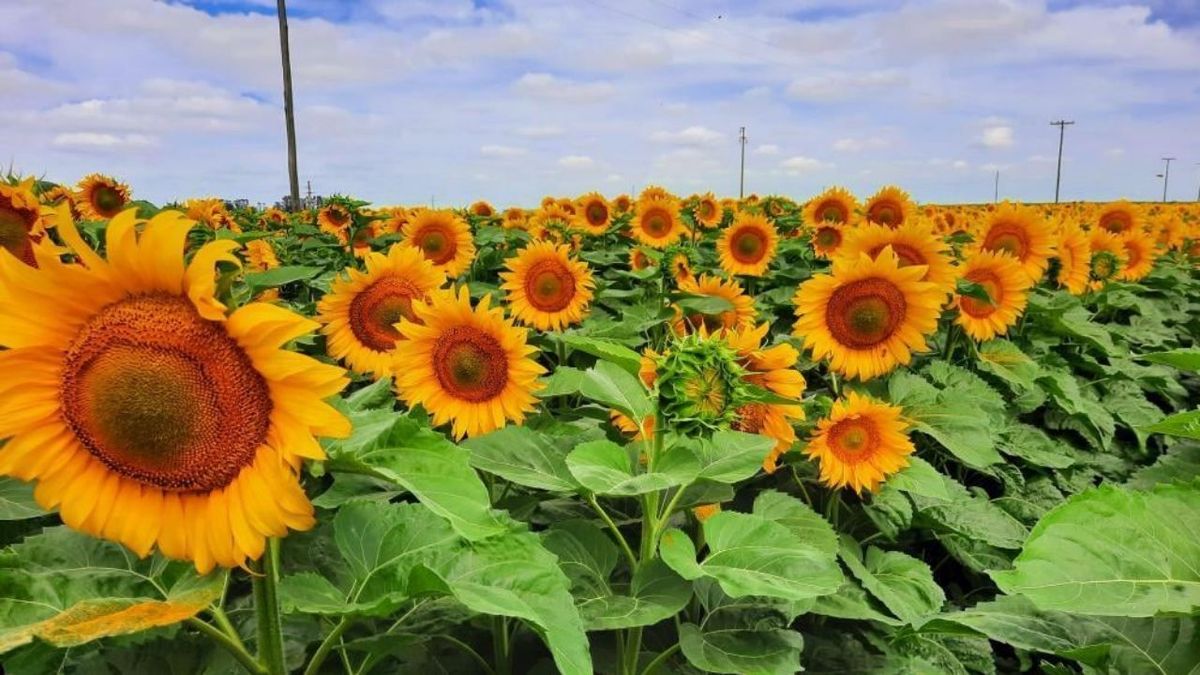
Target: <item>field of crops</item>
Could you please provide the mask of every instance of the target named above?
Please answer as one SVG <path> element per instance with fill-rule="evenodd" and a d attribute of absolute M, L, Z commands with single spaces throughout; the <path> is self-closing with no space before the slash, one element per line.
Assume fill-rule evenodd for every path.
<path fill-rule="evenodd" d="M 901 189 L 728 199 L 648 188 L 636 195 L 549 197 L 528 209 L 388 207 L 337 196 L 313 211 L 234 209 L 217 198 L 154 206 L 114 178 L 94 174 L 71 186 L 14 177 L 0 183 L 0 659 L 6 673 L 608 673 L 1200 673 L 1200 209 L 1197 205 L 1113 203 L 946 205 L 918 203 Z"/>

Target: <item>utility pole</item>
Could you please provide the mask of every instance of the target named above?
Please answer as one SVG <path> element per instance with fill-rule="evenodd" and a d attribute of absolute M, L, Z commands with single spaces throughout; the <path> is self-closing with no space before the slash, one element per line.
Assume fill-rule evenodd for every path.
<path fill-rule="evenodd" d="M 994 187 L 994 203 L 998 203 L 998 190 L 1000 174 L 999 168 L 995 170 Z"/>
<path fill-rule="evenodd" d="M 1200 187 L 1198 187 L 1197 196 L 1197 202 L 1200 202 Z M 1197 163 L 1196 166 L 1200 167 L 1200 163 Z"/>
<path fill-rule="evenodd" d="M 1169 170 L 1170 162 L 1175 160 L 1177 158 L 1171 157 L 1162 158 L 1165 163 L 1165 167 L 1163 177 L 1164 182 L 1163 189 L 1163 194 L 1162 201 L 1167 202 L 1167 192 L 1169 177 Z"/>
<path fill-rule="evenodd" d="M 741 162 L 740 171 L 739 194 L 739 199 L 744 198 L 744 180 L 745 158 L 745 148 L 747 140 L 745 133 L 746 129 L 743 125 L 740 129 L 740 136 L 739 140 L 741 148 Z"/>
<path fill-rule="evenodd" d="M 284 107 L 288 150 L 288 161 L 290 194 L 292 203 L 292 210 L 299 209 L 299 187 L 292 82 L 286 7 L 286 0 L 277 0 L 277 9 L 279 24 L 283 78 Z"/>
<path fill-rule="evenodd" d="M 1063 146 L 1065 131 L 1065 126 L 1073 125 L 1074 121 L 1059 120 L 1049 123 L 1053 126 L 1058 126 L 1060 129 L 1060 140 L 1058 154 L 1058 159 L 1056 176 L 1055 199 L 1056 205 L 1059 201 L 1059 196 L 1060 190 Z"/>

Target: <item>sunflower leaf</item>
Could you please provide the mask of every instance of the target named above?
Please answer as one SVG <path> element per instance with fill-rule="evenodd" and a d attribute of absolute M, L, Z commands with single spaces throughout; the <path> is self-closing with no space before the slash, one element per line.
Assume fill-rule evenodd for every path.
<path fill-rule="evenodd" d="M 585 376 L 580 385 L 580 391 L 585 397 L 617 409 L 637 422 L 654 414 L 654 407 L 641 383 L 636 376 L 614 363 L 607 361 L 600 361 L 591 369 L 585 372 Z"/>

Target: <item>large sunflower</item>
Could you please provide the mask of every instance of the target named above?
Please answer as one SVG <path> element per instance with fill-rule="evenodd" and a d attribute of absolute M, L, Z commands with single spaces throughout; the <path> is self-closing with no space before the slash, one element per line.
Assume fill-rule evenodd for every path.
<path fill-rule="evenodd" d="M 769 330 L 769 322 L 756 326 L 744 326 L 724 332 L 723 337 L 735 350 L 747 375 L 743 378 L 748 382 L 784 397 L 799 400 L 806 387 L 803 375 L 794 368 L 800 354 L 793 346 L 784 343 L 763 349 L 762 341 Z M 798 405 L 767 403 L 750 403 L 737 409 L 734 428 L 741 431 L 765 435 L 777 441 L 772 451 L 764 460 L 763 467 L 769 473 L 774 471 L 780 457 L 792 447 L 796 440 L 796 434 L 791 421 L 804 419 L 803 408 Z"/>
<path fill-rule="evenodd" d="M 592 289 L 594 285 L 591 272 L 586 263 L 570 258 L 568 246 L 543 241 L 531 243 L 506 262 L 507 271 L 500 274 L 513 316 L 518 322 L 544 330 L 561 330 L 567 326 L 581 322 L 593 295 Z"/>
<path fill-rule="evenodd" d="M 765 217 L 758 214 L 742 213 L 735 218 L 732 224 L 723 231 L 716 242 L 721 268 L 731 275 L 763 276 L 775 255 L 779 238 L 774 225 Z"/>
<path fill-rule="evenodd" d="M 127 186 L 114 178 L 99 174 L 90 174 L 79 181 L 76 193 L 76 205 L 83 218 L 87 220 L 102 220 L 111 218 L 124 210 L 130 199 L 130 190 Z"/>
<path fill-rule="evenodd" d="M 412 215 L 403 226 L 404 242 L 421 250 L 427 258 L 450 278 L 456 278 L 469 267 L 475 258 L 476 250 L 469 225 L 453 211 L 424 209 Z"/>
<path fill-rule="evenodd" d="M 579 198 L 576 212 L 578 216 L 575 220 L 575 225 L 586 233 L 597 236 L 605 234 L 611 224 L 611 211 L 608 201 L 599 192 L 591 192 Z"/>
<path fill-rule="evenodd" d="M 520 424 L 537 401 L 534 392 L 541 387 L 536 378 L 545 371 L 531 356 L 538 350 L 526 344 L 527 330 L 516 326 L 504 318 L 502 309 L 489 307 L 491 296 L 486 296 L 472 310 L 468 289 L 464 285 L 458 289 L 445 289 L 433 292 L 429 300 L 414 302 L 413 309 L 421 324 L 404 318 L 397 327 L 401 335 L 409 341 L 404 348 L 396 350 L 395 369 L 398 394 L 409 405 L 420 404 L 432 414 L 435 426 L 451 422 L 454 437 L 477 436 L 502 427 L 510 420 Z"/>
<path fill-rule="evenodd" d="M 885 186 L 867 200 L 864 209 L 865 219 L 869 222 L 880 224 L 889 227 L 899 227 L 915 217 L 915 206 L 907 192 L 895 186 Z"/>
<path fill-rule="evenodd" d="M 1119 235 L 1140 230 L 1142 226 L 1142 217 L 1138 207 L 1126 200 L 1120 200 L 1105 205 L 1101 207 L 1095 218 L 1096 227 Z"/>
<path fill-rule="evenodd" d="M 924 351 L 927 347 L 924 336 L 936 329 L 943 292 L 934 285 L 921 280 L 925 273 L 923 266 L 900 267 L 898 256 L 887 246 L 875 259 L 863 253 L 857 260 L 841 257 L 834 260 L 831 274 L 818 275 L 803 283 L 795 296 L 797 319 L 793 331 L 805 339 L 805 347 L 811 349 L 814 359 L 829 358 L 829 368 L 848 377 L 865 380 L 887 373 L 898 365 L 910 363 L 912 352 Z"/>
<path fill-rule="evenodd" d="M 401 244 L 394 244 L 386 254 L 371 252 L 365 256 L 365 272 L 350 268 L 332 283 L 331 291 L 323 297 L 318 305 L 318 320 L 324 324 L 321 331 L 326 335 L 328 354 L 343 361 L 354 371 L 382 378 L 392 374 L 393 351 L 401 337 L 395 326 L 402 318 L 414 320 L 413 303 L 425 299 L 445 282 L 445 275 L 423 256 L 420 250 Z"/>
<path fill-rule="evenodd" d="M 630 226 L 633 237 L 640 243 L 660 249 L 665 248 L 677 241 L 686 234 L 686 229 L 679 215 L 680 205 L 675 199 L 664 197 L 638 199 Z"/>
<path fill-rule="evenodd" d="M 903 420 L 901 408 L 850 391 L 847 396 L 834 402 L 828 417 L 819 421 L 814 434 L 805 450 L 809 458 L 819 460 L 820 481 L 834 488 L 849 486 L 860 494 L 864 491 L 874 492 L 885 479 L 908 465 L 908 456 L 914 452 L 914 447 L 906 432 L 908 424 Z"/>
<path fill-rule="evenodd" d="M 723 219 L 724 215 L 723 209 L 713 194 L 709 192 L 702 195 L 698 195 L 695 201 L 693 209 L 693 217 L 697 224 L 703 228 L 710 229 L 717 227 Z"/>
<path fill-rule="evenodd" d="M 843 244 L 836 255 L 857 259 L 863 252 L 873 259 L 886 247 L 890 246 L 897 257 L 901 267 L 917 265 L 925 266 L 926 270 L 922 279 L 933 284 L 948 293 L 952 290 L 956 277 L 952 255 L 944 240 L 935 234 L 929 225 L 915 219 L 896 228 L 873 224 L 865 224 L 849 231 Z"/>
<path fill-rule="evenodd" d="M 857 201 L 853 194 L 841 187 L 831 187 L 813 198 L 807 203 L 803 211 L 803 221 L 814 233 L 821 224 L 830 222 L 845 225 L 850 223 L 858 207 Z"/>
<path fill-rule="evenodd" d="M 250 302 L 231 314 L 214 296 L 216 263 L 236 263 L 233 240 L 214 241 L 200 248 L 185 267 L 182 251 L 193 223 L 174 211 L 164 211 L 142 225 L 132 209 L 113 217 L 106 229 L 107 261 L 86 245 L 68 216 L 58 218 L 59 233 L 83 264 L 65 264 L 50 256 L 40 258 L 38 270 L 19 265 L 0 251 L 0 287 L 12 291 L 1 298 L 0 369 L 6 375 L 0 387 L 0 474 L 38 482 L 33 495 L 45 509 L 58 508 L 64 523 L 77 530 L 122 543 L 143 557 L 157 547 L 167 557 L 192 561 L 202 574 L 217 565 L 237 566 L 262 554 L 266 539 L 313 526 L 312 509 L 296 476 L 301 459 L 325 456 L 313 435 L 345 436 L 350 423 L 324 401 L 345 386 L 344 370 L 281 348 L 286 343 L 317 328 L 316 323 L 276 306 Z"/>
<path fill-rule="evenodd" d="M 955 320 L 973 339 L 980 341 L 986 341 L 1003 334 L 1015 323 L 1025 309 L 1027 302 L 1027 294 L 1032 282 L 1019 263 L 1005 251 L 980 251 L 969 257 L 961 269 L 962 278 L 983 287 L 989 297 L 989 302 L 963 295 L 957 298 L 959 313 Z"/>
<path fill-rule="evenodd" d="M 673 326 L 675 334 L 683 335 L 701 327 L 711 333 L 723 328 L 732 329 L 742 326 L 752 326 L 757 315 L 752 297 L 746 294 L 736 280 L 725 280 L 719 277 L 704 274 L 697 278 L 680 278 L 677 283 L 679 291 L 689 295 L 713 297 L 725 300 L 733 307 L 718 314 L 686 314 L 676 305 Z"/>
<path fill-rule="evenodd" d="M 0 246 L 26 265 L 36 266 L 35 247 L 44 239 L 44 225 L 41 213 L 41 206 L 33 191 L 34 178 L 30 178 L 15 186 L 0 182 Z M 68 209 L 69 205 L 63 204 Z"/>
<path fill-rule="evenodd" d="M 1088 265 L 1089 269 L 1090 288 L 1094 290 L 1101 288 L 1109 281 L 1120 277 L 1127 262 L 1127 252 L 1124 244 L 1119 236 L 1107 230 L 1100 228 L 1091 230 L 1089 241 L 1092 254 Z"/>
<path fill-rule="evenodd" d="M 1059 286 L 1064 287 L 1072 294 L 1077 295 L 1083 294 L 1087 290 L 1091 252 L 1088 236 L 1077 223 L 1064 221 L 1059 229 L 1056 250 L 1059 265 L 1055 280 Z"/>
<path fill-rule="evenodd" d="M 1138 281 L 1144 278 L 1152 271 L 1155 259 L 1154 244 L 1142 230 L 1133 230 L 1120 235 L 1121 242 L 1125 253 L 1126 262 L 1118 278 L 1124 281 Z"/>
<path fill-rule="evenodd" d="M 1037 212 L 1031 208 L 1004 202 L 981 222 L 977 233 L 975 250 L 1006 252 L 1012 256 L 1034 283 L 1041 279 L 1054 252 L 1054 234 Z"/>

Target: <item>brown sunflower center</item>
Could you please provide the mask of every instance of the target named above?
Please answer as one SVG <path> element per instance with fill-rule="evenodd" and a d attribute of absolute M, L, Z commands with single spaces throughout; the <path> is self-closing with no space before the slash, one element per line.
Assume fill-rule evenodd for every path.
<path fill-rule="evenodd" d="M 833 227 L 819 227 L 814 236 L 815 241 L 821 249 L 826 250 L 836 248 L 840 243 L 842 239 L 841 231 L 837 228 Z"/>
<path fill-rule="evenodd" d="M 0 196 L 0 246 L 9 251 L 17 258 L 30 265 L 35 265 L 35 261 L 30 231 L 37 217 L 37 213 L 26 209 L 20 209 L 13 206 Z"/>
<path fill-rule="evenodd" d="M 208 491 L 229 485 L 244 468 L 252 463 L 267 434 L 272 406 L 268 385 L 239 344 L 226 333 L 221 323 L 204 320 L 185 297 L 153 294 L 129 298 L 104 307 L 80 331 L 67 351 L 61 383 L 63 417 L 85 449 L 115 472 L 148 485 L 179 491 Z"/>
<path fill-rule="evenodd" d="M 660 238 L 669 234 L 672 229 L 672 223 L 670 215 L 665 209 L 655 208 L 646 211 L 642 218 L 642 227 L 647 233 L 656 238 Z"/>
<path fill-rule="evenodd" d="M 553 313 L 561 311 L 568 306 L 575 295 L 576 285 L 574 275 L 558 260 L 546 259 L 535 262 L 528 270 L 525 279 L 525 294 L 529 303 L 540 311 Z"/>
<path fill-rule="evenodd" d="M 349 219 L 349 214 L 345 211 L 339 208 L 332 208 L 327 213 L 328 219 L 336 225 L 341 225 L 346 223 Z"/>
<path fill-rule="evenodd" d="M 370 349 L 380 352 L 391 351 L 401 336 L 394 325 L 402 319 L 417 320 L 412 308 L 412 301 L 423 296 L 419 289 L 408 280 L 397 276 L 386 276 L 377 280 L 354 297 L 349 307 L 349 325 L 356 338 Z"/>
<path fill-rule="evenodd" d="M 430 227 L 422 230 L 415 237 L 415 243 L 425 252 L 425 257 L 435 264 L 440 265 L 447 263 L 454 257 L 456 250 L 456 241 L 452 234 L 442 227 Z"/>
<path fill-rule="evenodd" d="M 869 420 L 862 418 L 848 418 L 839 421 L 831 427 L 828 433 L 828 445 L 835 455 L 844 462 L 855 463 L 866 459 L 865 455 L 869 455 L 878 443 L 878 432 L 874 425 Z"/>
<path fill-rule="evenodd" d="M 508 382 L 507 355 L 499 341 L 493 336 L 473 326 L 456 326 L 446 330 L 438 339 L 433 350 L 433 367 L 442 389 L 455 398 L 475 403 L 493 399 L 502 393 Z"/>
<path fill-rule="evenodd" d="M 868 212 L 868 217 L 872 221 L 892 227 L 896 227 L 902 224 L 902 210 L 900 206 L 890 201 L 882 201 L 876 203 L 871 206 Z"/>
<path fill-rule="evenodd" d="M 975 318 L 987 317 L 996 311 L 1003 299 L 1003 288 L 997 274 L 991 270 L 979 269 L 967 273 L 964 278 L 969 281 L 979 285 L 987 292 L 990 302 L 966 296 L 962 296 L 960 300 L 962 311 Z"/>
<path fill-rule="evenodd" d="M 585 215 L 590 225 L 597 226 L 604 225 L 608 219 L 608 210 L 606 206 L 599 202 L 592 202 L 585 208 Z"/>
<path fill-rule="evenodd" d="M 766 238 L 762 232 L 753 228 L 745 228 L 737 230 L 733 235 L 730 249 L 733 256 L 740 263 L 759 263 L 766 254 L 767 244 Z"/>
<path fill-rule="evenodd" d="M 699 204 L 698 213 L 701 218 L 707 220 L 713 218 L 716 213 L 716 205 L 709 201 L 704 201 Z"/>
<path fill-rule="evenodd" d="M 1120 234 L 1132 228 L 1132 222 L 1128 215 L 1123 213 L 1116 213 L 1112 214 L 1107 214 L 1100 219 L 1100 227 L 1110 232 Z"/>
<path fill-rule="evenodd" d="M 844 205 L 839 202 L 831 202 L 823 202 L 817 209 L 819 219 L 826 222 L 831 222 L 844 223 L 848 221 L 849 215 Z"/>
<path fill-rule="evenodd" d="M 904 320 L 907 304 L 903 292 L 889 281 L 879 278 L 868 278 L 849 283 L 836 289 L 829 299 L 826 311 L 826 324 L 832 336 L 840 343 L 858 349 L 874 347 L 890 338 Z"/>
<path fill-rule="evenodd" d="M 1020 226 L 1012 223 L 1000 222 L 990 226 L 981 248 L 986 250 L 1007 252 L 1018 260 L 1023 260 L 1028 253 L 1030 245 L 1028 233 Z"/>
<path fill-rule="evenodd" d="M 106 216 L 116 215 L 124 204 L 124 198 L 115 187 L 107 185 L 101 185 L 94 189 L 92 195 L 93 203 L 97 211 Z"/>

